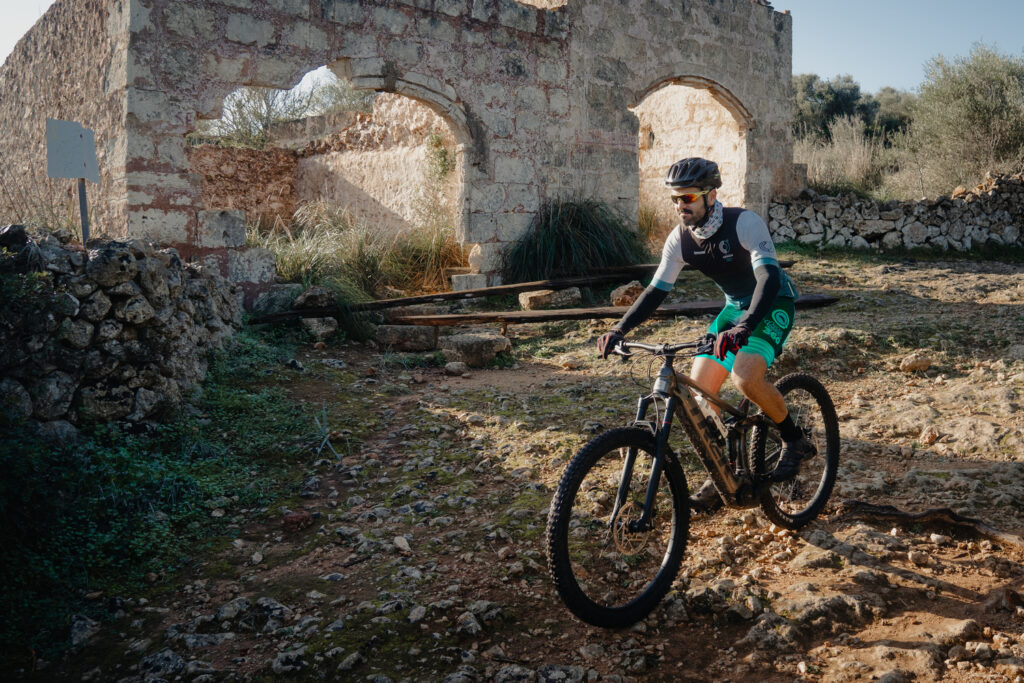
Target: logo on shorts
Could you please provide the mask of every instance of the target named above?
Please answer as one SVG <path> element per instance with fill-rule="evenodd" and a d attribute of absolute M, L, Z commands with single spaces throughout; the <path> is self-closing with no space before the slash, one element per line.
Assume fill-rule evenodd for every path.
<path fill-rule="evenodd" d="M 775 310 L 772 314 L 772 319 L 780 328 L 784 329 L 788 328 L 790 321 L 789 315 L 784 310 Z"/>

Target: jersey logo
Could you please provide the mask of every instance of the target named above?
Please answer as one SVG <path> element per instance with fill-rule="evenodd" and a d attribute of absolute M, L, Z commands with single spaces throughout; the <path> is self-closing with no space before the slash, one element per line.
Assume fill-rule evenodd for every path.
<path fill-rule="evenodd" d="M 772 319 L 780 328 L 785 329 L 790 325 L 790 317 L 784 310 L 775 310 L 772 314 Z"/>
<path fill-rule="evenodd" d="M 719 248 L 722 253 L 727 255 L 731 251 L 731 247 L 730 243 L 726 238 L 719 243 Z"/>

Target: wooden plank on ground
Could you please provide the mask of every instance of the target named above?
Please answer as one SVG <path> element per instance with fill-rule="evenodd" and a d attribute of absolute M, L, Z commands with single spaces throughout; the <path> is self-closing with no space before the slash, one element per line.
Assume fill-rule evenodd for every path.
<path fill-rule="evenodd" d="M 515 324 L 557 321 L 561 320 L 618 319 L 627 311 L 629 307 L 597 307 L 587 308 L 502 312 L 484 312 L 438 315 L 397 316 L 391 319 L 390 324 L 403 325 L 444 326 L 485 323 Z M 695 316 L 705 314 L 715 314 L 721 310 L 724 302 L 707 300 L 663 305 L 652 314 L 651 318 L 669 318 L 677 316 Z M 807 295 L 797 298 L 796 308 L 812 308 L 830 305 L 838 301 L 837 297 L 821 295 Z"/>
<path fill-rule="evenodd" d="M 355 303 L 348 306 L 348 311 L 353 313 L 385 309 L 402 306 L 444 302 L 509 294 L 546 289 L 563 289 L 575 286 L 581 287 L 592 286 L 626 280 L 652 274 L 659 266 L 655 263 L 604 269 L 594 275 L 588 276 L 570 277 L 465 290 L 410 297 Z M 339 313 L 337 307 L 318 307 L 289 310 L 266 315 L 250 320 L 250 324 L 274 323 L 305 318 L 334 317 Z M 794 261 L 780 261 L 780 266 L 784 268 L 792 265 Z M 684 265 L 684 270 L 692 268 Z"/>

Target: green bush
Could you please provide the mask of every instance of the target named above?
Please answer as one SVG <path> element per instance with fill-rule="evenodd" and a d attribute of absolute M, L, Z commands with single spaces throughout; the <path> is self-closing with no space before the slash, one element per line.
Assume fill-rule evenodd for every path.
<path fill-rule="evenodd" d="M 971 186 L 980 182 L 986 172 L 998 173 L 1019 170 L 1024 152 L 1024 58 L 1003 55 L 983 45 L 976 45 L 968 57 L 949 60 L 940 55 L 926 64 L 926 78 L 922 84 L 909 134 L 901 139 L 898 148 L 902 154 L 901 177 L 890 184 L 895 188 L 921 196 L 945 195 L 959 185 Z"/>
<path fill-rule="evenodd" d="M 604 203 L 593 199 L 577 200 L 557 200 L 545 202 L 532 221 L 526 234 L 502 254 L 502 280 L 507 283 L 526 282 L 554 277 L 588 274 L 599 268 L 637 264 L 647 261 L 650 257 L 648 250 L 636 232 L 629 228 L 625 220 Z"/>

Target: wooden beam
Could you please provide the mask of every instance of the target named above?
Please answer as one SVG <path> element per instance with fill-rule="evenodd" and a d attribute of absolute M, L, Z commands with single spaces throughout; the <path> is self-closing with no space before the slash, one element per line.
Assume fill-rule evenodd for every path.
<path fill-rule="evenodd" d="M 386 309 L 394 307 L 443 302 L 502 295 L 545 289 L 563 289 L 576 286 L 583 287 L 612 283 L 653 274 L 659 264 L 642 264 L 640 265 L 603 269 L 597 274 L 589 276 L 570 277 L 465 290 L 410 297 L 362 302 L 348 305 L 347 311 L 352 313 Z M 297 309 L 269 314 L 250 320 L 250 324 L 274 323 L 303 318 L 336 317 L 341 312 L 338 307 L 324 307 Z M 780 267 L 788 267 L 792 265 L 794 261 L 780 261 Z M 684 266 L 684 270 L 691 270 L 689 266 Z"/>
<path fill-rule="evenodd" d="M 629 307 L 597 307 L 587 308 L 502 312 L 483 312 L 458 314 L 402 316 L 392 318 L 389 324 L 432 326 L 451 326 L 465 324 L 489 323 L 514 324 L 572 320 L 618 319 L 627 311 Z M 679 316 L 695 316 L 705 314 L 716 314 L 722 309 L 723 301 L 697 301 L 664 305 L 659 308 L 652 314 L 650 318 L 669 318 Z M 839 301 L 837 297 L 821 295 L 808 295 L 797 298 L 796 308 L 812 308 L 830 305 Z"/>

